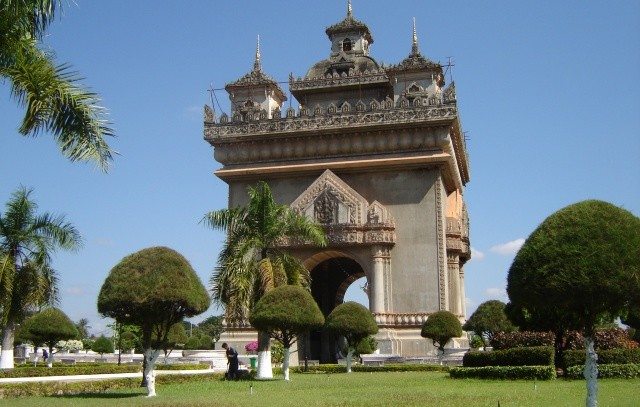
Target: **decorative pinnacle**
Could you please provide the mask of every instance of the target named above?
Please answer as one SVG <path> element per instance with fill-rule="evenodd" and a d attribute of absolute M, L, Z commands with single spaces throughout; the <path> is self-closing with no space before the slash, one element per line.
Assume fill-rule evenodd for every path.
<path fill-rule="evenodd" d="M 255 57 L 254 66 L 254 71 L 261 71 L 261 62 L 260 43 L 260 39 L 259 34 L 257 37 L 257 41 Z"/>
<path fill-rule="evenodd" d="M 347 11 L 347 16 L 348 18 L 352 18 L 352 5 L 351 0 L 348 0 Z"/>
<path fill-rule="evenodd" d="M 417 55 L 419 52 L 418 41 L 416 27 L 416 20 L 414 16 L 413 18 L 413 27 L 412 46 L 412 55 Z"/>

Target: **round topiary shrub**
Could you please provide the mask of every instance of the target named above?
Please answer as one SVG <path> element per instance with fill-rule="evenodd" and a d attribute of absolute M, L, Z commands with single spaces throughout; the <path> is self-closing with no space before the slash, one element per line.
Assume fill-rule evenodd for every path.
<path fill-rule="evenodd" d="M 65 340 L 74 339 L 79 336 L 78 330 L 66 314 L 57 308 L 48 308 L 34 315 L 25 322 L 29 332 L 29 336 L 35 344 L 45 343 L 49 349 L 49 357 L 47 361 L 48 366 L 51 367 L 53 362 L 53 348 L 58 341 Z"/>
<path fill-rule="evenodd" d="M 436 346 L 444 355 L 444 348 L 448 341 L 456 337 L 460 337 L 462 334 L 462 329 L 460 321 L 455 315 L 448 311 L 438 311 L 437 313 L 431 314 L 422 326 L 421 336 L 432 340 L 434 346 Z"/>
<path fill-rule="evenodd" d="M 297 340 L 298 336 L 312 329 L 319 329 L 324 323 L 324 317 L 322 313 L 309 291 L 299 286 L 289 285 L 284 285 L 271 290 L 261 297 L 252 310 L 249 319 L 250 323 L 259 330 L 268 334 L 282 344 L 282 353 L 283 371 L 285 380 L 289 380 L 289 354 L 291 345 Z M 275 359 L 275 349 L 272 349 L 272 359 Z"/>
<path fill-rule="evenodd" d="M 347 302 L 337 306 L 326 319 L 325 329 L 343 336 L 346 339 L 349 349 L 347 357 L 347 372 L 351 372 L 351 357 L 358 343 L 368 336 L 378 333 L 378 327 L 372 314 L 367 308 L 360 304 L 353 302 Z"/>
<path fill-rule="evenodd" d="M 94 341 L 91 349 L 95 352 L 100 354 L 101 356 L 106 353 L 113 353 L 115 349 L 114 350 L 114 345 L 112 341 L 108 338 L 102 335 Z"/>
<path fill-rule="evenodd" d="M 125 257 L 111 270 L 102 287 L 98 299 L 98 311 L 105 316 L 110 317 L 121 323 L 132 324 L 140 327 L 145 356 L 144 360 L 143 375 L 150 396 L 155 396 L 155 375 L 153 367 L 168 336 L 169 329 L 172 325 L 181 321 L 184 317 L 191 317 L 206 311 L 210 303 L 210 298 L 204 286 L 187 260 L 180 253 L 165 247 L 152 247 L 137 252 Z"/>

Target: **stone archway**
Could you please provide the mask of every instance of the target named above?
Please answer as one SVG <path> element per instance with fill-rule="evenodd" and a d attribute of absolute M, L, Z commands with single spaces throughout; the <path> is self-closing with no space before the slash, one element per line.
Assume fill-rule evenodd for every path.
<path fill-rule="evenodd" d="M 323 260 L 316 264 L 311 270 L 312 283 L 311 288 L 312 294 L 326 318 L 335 307 L 343 302 L 346 290 L 355 280 L 366 276 L 364 269 L 358 262 L 347 256 L 341 255 Z M 310 333 L 308 340 L 302 353 L 304 359 L 304 352 L 308 352 L 307 358 L 311 360 L 317 360 L 321 363 L 337 363 L 337 337 L 329 332 L 319 330 Z"/>

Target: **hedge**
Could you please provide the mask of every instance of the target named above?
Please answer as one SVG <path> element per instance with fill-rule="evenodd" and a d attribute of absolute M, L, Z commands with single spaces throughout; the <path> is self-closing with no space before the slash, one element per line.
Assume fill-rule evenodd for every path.
<path fill-rule="evenodd" d="M 490 342 L 494 350 L 499 350 L 523 347 L 554 346 L 555 336 L 552 332 L 515 331 L 517 332 L 497 332 L 492 338 Z"/>
<path fill-rule="evenodd" d="M 113 365 L 91 366 L 74 365 L 72 366 L 55 366 L 51 368 L 39 367 L 25 367 L 17 369 L 13 369 L 0 371 L 0 378 L 34 377 L 53 376 L 78 375 L 95 374 L 129 373 L 133 373 L 141 371 L 141 365 Z"/>
<path fill-rule="evenodd" d="M 556 378 L 556 371 L 554 366 L 486 366 L 484 367 L 454 367 L 449 370 L 450 377 L 456 379 L 464 379 L 468 378 L 483 379 L 518 380 L 520 379 L 529 380 L 535 379 L 540 380 L 551 380 Z"/>
<path fill-rule="evenodd" d="M 463 367 L 469 367 L 500 366 L 541 366 L 554 365 L 554 349 L 551 347 L 544 347 L 526 347 L 492 351 L 486 352 L 467 352 L 463 358 Z"/>
<path fill-rule="evenodd" d="M 640 364 L 640 349 L 612 349 L 608 350 L 601 350 L 597 351 L 598 359 L 598 365 L 621 364 Z M 563 352 L 562 365 L 565 369 L 573 366 L 582 365 L 585 363 L 585 350 L 569 350 Z"/>
<path fill-rule="evenodd" d="M 141 372 L 142 367 L 140 363 L 119 365 L 113 364 L 101 364 L 93 363 L 91 364 L 65 365 L 56 365 L 51 368 L 41 366 L 35 367 L 31 366 L 8 370 L 0 370 L 0 378 L 35 377 L 77 375 L 100 374 L 125 373 L 130 373 Z M 158 370 L 200 370 L 209 369 L 211 365 L 205 364 L 158 364 L 154 367 Z"/>
<path fill-rule="evenodd" d="M 204 370 L 212 368 L 210 364 L 200 363 L 195 364 L 156 364 L 155 367 L 156 370 Z"/>
<path fill-rule="evenodd" d="M 640 378 L 640 364 L 607 364 L 605 365 L 598 365 L 598 378 Z M 583 373 L 584 367 L 582 364 L 577 366 L 571 366 L 565 370 L 565 378 L 570 379 L 584 379 Z"/>
<path fill-rule="evenodd" d="M 140 377 L 134 378 L 126 378 L 80 382 L 48 382 L 38 383 L 37 386 L 32 383 L 16 383 L 0 385 L 0 398 L 32 397 L 36 396 L 40 397 L 84 394 L 99 393 L 117 389 L 140 389 Z M 223 373 L 213 373 L 205 375 L 200 374 L 196 375 L 162 375 L 156 377 L 156 384 L 171 384 L 188 382 L 192 381 L 221 380 L 225 377 Z"/>
<path fill-rule="evenodd" d="M 397 372 L 420 371 L 448 372 L 449 368 L 448 366 L 438 365 L 416 364 L 388 364 L 380 366 L 364 365 L 358 365 L 352 366 L 352 371 L 357 372 Z M 308 371 L 304 372 L 304 366 L 298 366 L 291 368 L 291 371 L 297 373 L 346 373 L 346 365 L 330 364 L 322 364 L 318 365 L 308 366 Z"/>

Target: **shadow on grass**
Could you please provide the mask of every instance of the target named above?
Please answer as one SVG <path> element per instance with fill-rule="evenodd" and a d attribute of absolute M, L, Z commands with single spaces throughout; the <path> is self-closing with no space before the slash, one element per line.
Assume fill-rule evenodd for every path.
<path fill-rule="evenodd" d="M 121 399 L 137 397 L 145 396 L 145 393 L 141 392 L 135 393 L 92 393 L 87 392 L 87 393 L 70 394 L 64 395 L 57 395 L 52 397 L 62 399 L 74 399 L 78 398 L 87 399 Z"/>

